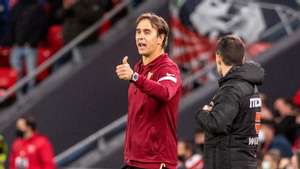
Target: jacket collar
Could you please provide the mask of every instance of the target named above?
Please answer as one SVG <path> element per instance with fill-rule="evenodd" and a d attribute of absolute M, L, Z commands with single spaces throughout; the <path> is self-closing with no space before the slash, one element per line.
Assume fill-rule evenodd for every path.
<path fill-rule="evenodd" d="M 168 54 L 166 53 L 161 54 L 159 57 L 156 58 L 148 64 L 147 65 L 143 65 L 142 60 L 143 59 L 140 59 L 139 63 L 141 66 L 145 68 L 152 67 L 157 64 L 162 62 L 164 59 L 168 58 Z"/>

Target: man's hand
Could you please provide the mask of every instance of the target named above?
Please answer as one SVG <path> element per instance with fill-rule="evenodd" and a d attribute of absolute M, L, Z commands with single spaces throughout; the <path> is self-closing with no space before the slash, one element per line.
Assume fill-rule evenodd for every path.
<path fill-rule="evenodd" d="M 202 109 L 202 110 L 210 112 L 212 111 L 212 106 L 209 105 L 205 105 Z"/>
<path fill-rule="evenodd" d="M 128 63 L 128 56 L 125 56 L 122 61 L 122 64 L 118 65 L 116 68 L 116 72 L 119 78 L 119 79 L 124 80 L 131 80 L 132 76 L 134 72 L 133 71 Z"/>

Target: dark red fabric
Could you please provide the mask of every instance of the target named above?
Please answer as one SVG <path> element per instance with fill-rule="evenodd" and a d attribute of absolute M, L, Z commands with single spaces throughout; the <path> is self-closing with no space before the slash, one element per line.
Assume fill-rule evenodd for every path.
<path fill-rule="evenodd" d="M 162 163 L 165 163 L 168 169 L 176 169 L 177 159 L 177 141 L 176 136 L 177 118 L 177 114 L 181 93 L 181 82 L 179 69 L 175 63 L 169 58 L 167 54 L 163 54 L 149 64 L 144 66 L 141 61 L 137 63 L 134 69 L 139 74 L 139 78 L 137 82 L 131 82 L 128 91 L 128 122 L 126 132 L 124 155 L 124 160 L 127 165 L 143 168 L 152 169 L 158 169 Z"/>

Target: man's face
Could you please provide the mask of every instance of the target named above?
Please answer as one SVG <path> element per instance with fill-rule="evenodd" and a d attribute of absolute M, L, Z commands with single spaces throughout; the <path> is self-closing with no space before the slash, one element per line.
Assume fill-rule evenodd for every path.
<path fill-rule="evenodd" d="M 194 138 L 195 140 L 193 141 L 197 144 L 204 144 L 205 138 L 205 137 L 204 133 L 196 133 Z"/>
<path fill-rule="evenodd" d="M 177 152 L 178 156 L 184 156 L 185 155 L 186 147 L 185 149 L 186 146 L 184 142 L 178 142 L 177 147 Z"/>
<path fill-rule="evenodd" d="M 157 30 L 153 27 L 148 19 L 142 19 L 138 24 L 136 28 L 136 32 L 135 36 L 136 40 L 136 45 L 138 49 L 139 54 L 145 57 L 151 56 L 153 53 L 159 49 L 161 49 L 162 42 L 163 40 L 163 36 L 158 36 L 158 34 Z"/>
<path fill-rule="evenodd" d="M 290 106 L 286 104 L 284 100 L 280 98 L 276 100 L 274 104 L 274 109 L 278 111 L 279 112 L 281 116 L 283 116 L 287 115 L 292 112 L 292 110 Z"/>
<path fill-rule="evenodd" d="M 16 124 L 16 128 L 20 130 L 21 131 L 26 132 L 28 129 L 28 127 L 26 123 L 25 119 L 21 119 L 23 118 L 19 119 L 18 119 Z"/>

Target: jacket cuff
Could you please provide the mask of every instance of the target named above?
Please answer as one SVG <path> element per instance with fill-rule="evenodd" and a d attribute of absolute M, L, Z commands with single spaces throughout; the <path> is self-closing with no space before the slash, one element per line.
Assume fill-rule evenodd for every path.
<path fill-rule="evenodd" d="M 139 74 L 138 79 L 137 81 L 132 81 L 134 84 L 135 82 L 135 84 L 138 88 L 142 89 L 144 83 L 145 77 L 144 76 Z"/>

